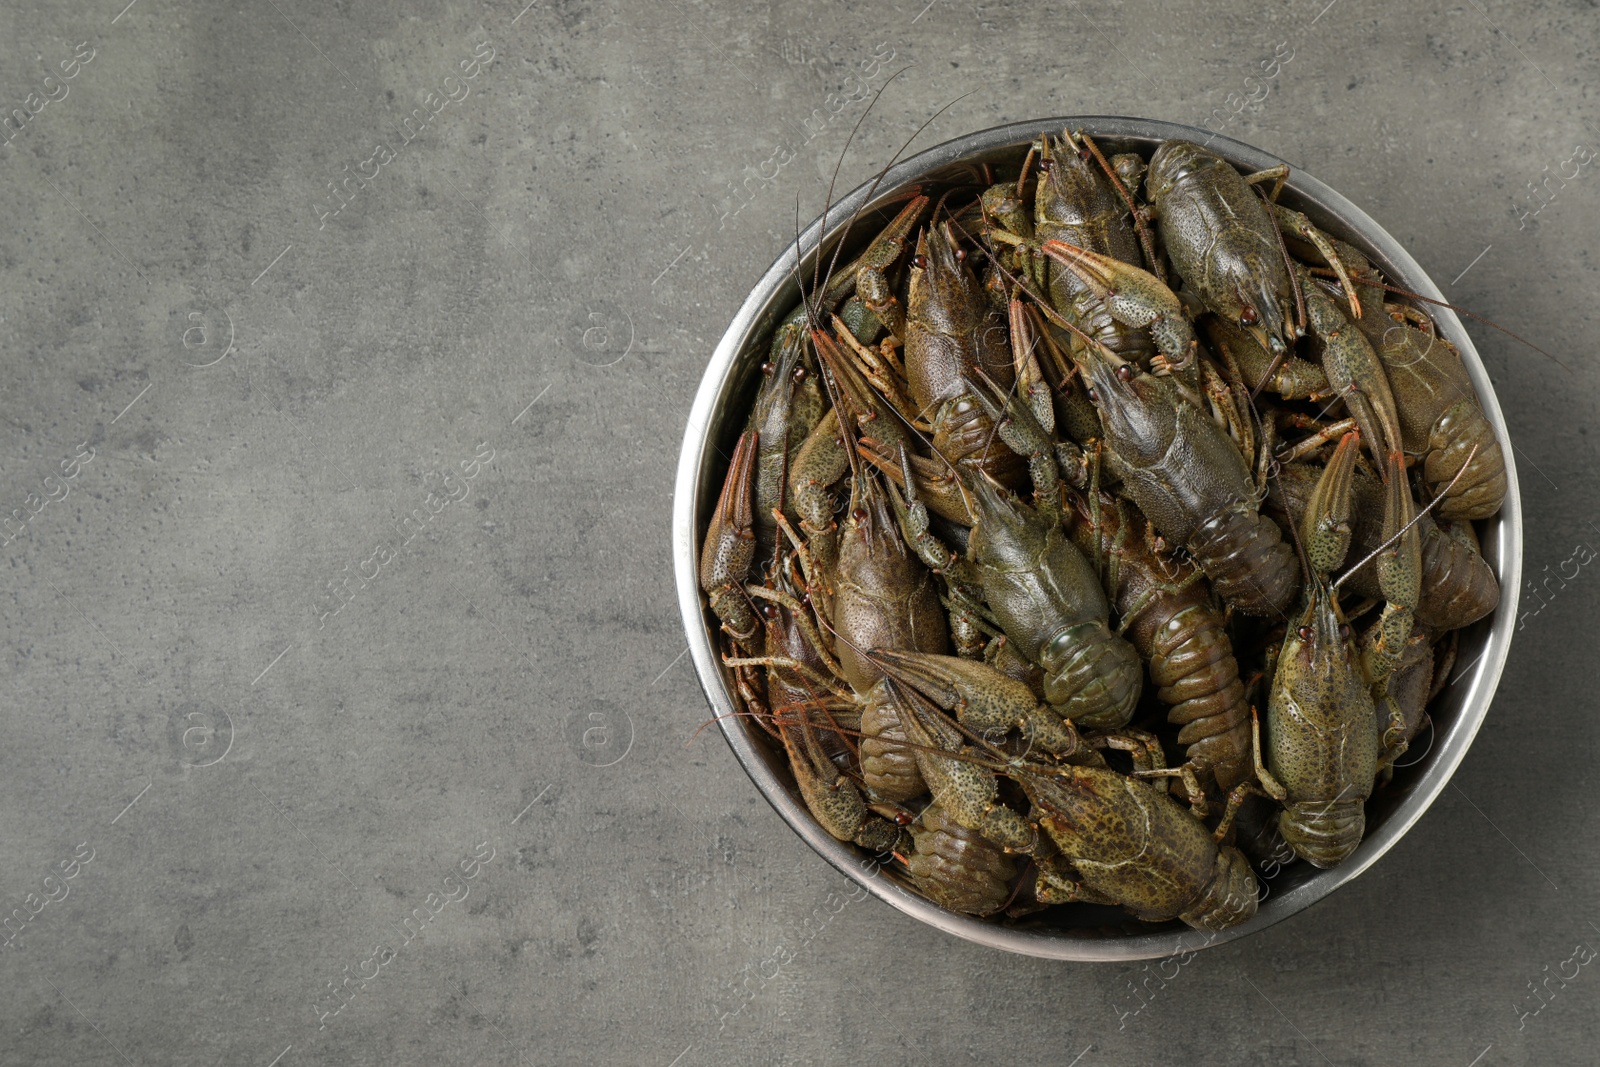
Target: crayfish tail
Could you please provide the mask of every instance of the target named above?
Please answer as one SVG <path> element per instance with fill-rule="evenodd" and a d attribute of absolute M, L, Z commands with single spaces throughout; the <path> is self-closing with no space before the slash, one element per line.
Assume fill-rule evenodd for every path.
<path fill-rule="evenodd" d="M 1500 588 L 1494 572 L 1482 555 L 1470 532 L 1460 524 L 1447 522 L 1427 529 L 1423 538 L 1423 592 L 1415 612 L 1418 621 L 1437 630 L 1449 630 L 1464 627 L 1486 616 L 1499 605 Z"/>
<path fill-rule="evenodd" d="M 908 869 L 917 886 L 938 904 L 957 912 L 976 915 L 992 914 L 1005 907 L 1012 895 L 1011 884 L 1016 877 L 1017 861 L 976 831 L 963 826 L 948 815 L 939 803 L 933 802 L 922 814 L 910 831 L 915 842 L 915 851 L 908 859 Z"/>
<path fill-rule="evenodd" d="M 1133 646 L 1110 630 L 1105 622 L 1093 620 L 1062 630 L 1041 649 L 1041 666 L 1045 669 L 1044 695 L 1057 712 L 1077 725 L 1095 729 L 1118 729 L 1130 722 L 1143 688 L 1143 667 Z"/>
<path fill-rule="evenodd" d="M 1349 856 L 1361 842 L 1365 828 L 1364 796 L 1327 802 L 1317 801 L 1291 802 L 1279 817 L 1279 828 L 1283 837 L 1296 854 L 1318 868 L 1331 868 Z"/>
<path fill-rule="evenodd" d="M 1437 508 L 1438 517 L 1449 519 L 1481 519 L 1490 517 L 1499 511 L 1508 489 L 1504 460 L 1498 439 L 1476 400 L 1469 397 L 1459 401 L 1444 412 L 1436 422 L 1429 440 L 1430 450 L 1424 464 L 1424 480 L 1436 491 L 1442 491 L 1464 466 L 1466 471 Z"/>
<path fill-rule="evenodd" d="M 1269 519 L 1252 510 L 1235 509 L 1219 512 L 1196 530 L 1189 540 L 1188 549 L 1211 580 L 1214 591 L 1229 605 L 1245 614 L 1270 615 L 1285 613 L 1301 590 L 1301 570 L 1291 547 L 1283 541 L 1280 529 Z"/>
<path fill-rule="evenodd" d="M 1205 930 L 1222 930 L 1246 921 L 1255 915 L 1259 900 L 1258 882 L 1249 862 L 1239 850 L 1231 846 L 1222 846 L 1217 852 L 1214 875 L 1195 904 L 1178 917 L 1188 925 Z"/>
<path fill-rule="evenodd" d="M 1207 604 L 1196 604 L 1179 611 L 1152 637 L 1149 654 L 1150 676 L 1159 700 L 1168 706 L 1168 722 L 1181 727 L 1177 740 L 1191 762 L 1209 769 L 1221 791 L 1226 793 L 1251 774 L 1249 709 L 1231 642 L 1219 614 Z"/>
<path fill-rule="evenodd" d="M 886 686 L 880 682 L 869 691 L 861 714 L 860 764 L 864 783 L 876 799 L 894 802 L 905 802 L 927 792 L 928 788 L 917 763 L 914 750 L 907 745 L 908 738 L 895 702 L 888 698 Z"/>

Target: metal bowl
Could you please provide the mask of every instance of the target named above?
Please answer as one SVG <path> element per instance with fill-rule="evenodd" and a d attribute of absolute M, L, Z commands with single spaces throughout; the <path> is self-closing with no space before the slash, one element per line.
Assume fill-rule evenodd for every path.
<path fill-rule="evenodd" d="M 1500 515 L 1478 524 L 1484 553 L 1501 584 L 1501 601 L 1494 614 L 1461 632 L 1457 676 L 1430 709 L 1435 721 L 1433 745 L 1368 803 L 1368 834 L 1353 855 L 1330 871 L 1295 862 L 1276 874 L 1254 919 L 1219 933 L 1203 933 L 1178 925 L 1141 925 L 1109 909 L 1084 909 L 1074 926 L 1038 920 L 1009 924 L 952 913 L 910 890 L 862 850 L 834 839 L 817 825 L 799 797 L 786 763 L 755 725 L 735 715 L 728 673 L 719 660 L 716 623 L 696 583 L 698 551 L 767 352 L 761 343 L 799 299 L 795 278 L 796 245 L 789 246 L 751 290 L 710 359 L 688 420 L 676 483 L 672 537 L 679 599 L 693 662 L 711 707 L 736 758 L 775 810 L 822 857 L 865 889 L 904 913 L 961 938 L 1007 951 L 1054 959 L 1110 961 L 1159 958 L 1249 936 L 1306 908 L 1361 874 L 1394 845 L 1428 809 L 1459 765 L 1487 712 L 1509 650 L 1520 585 L 1522 537 L 1518 482 L 1504 419 L 1481 359 L 1456 316 L 1444 307 L 1432 311 L 1442 333 L 1458 347 L 1486 415 L 1494 427 L 1507 463 L 1508 493 Z M 830 255 L 854 212 L 863 216 L 845 238 L 839 261 L 846 262 L 868 242 L 879 209 L 907 199 L 909 186 L 967 179 L 981 163 L 1017 165 L 1031 140 L 1066 127 L 1087 129 L 1107 151 L 1150 150 L 1167 138 L 1201 141 L 1248 173 L 1284 162 L 1257 148 L 1180 124 L 1133 118 L 1092 116 L 1042 119 L 991 128 L 941 144 L 890 168 L 875 189 L 864 184 L 829 208 L 826 234 L 819 218 L 798 239 L 799 258 L 808 281 L 818 248 Z M 1442 300 L 1434 282 L 1393 238 L 1354 204 L 1302 170 L 1294 169 L 1280 199 L 1328 231 L 1359 247 L 1396 285 Z"/>

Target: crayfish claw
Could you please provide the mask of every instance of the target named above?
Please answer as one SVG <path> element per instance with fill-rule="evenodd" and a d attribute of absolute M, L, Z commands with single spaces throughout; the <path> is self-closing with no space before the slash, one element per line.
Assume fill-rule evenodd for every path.
<path fill-rule="evenodd" d="M 713 611 L 722 622 L 724 630 L 740 644 L 748 643 L 757 633 L 758 620 L 743 587 L 755 558 L 756 540 L 753 498 L 752 492 L 756 468 L 758 433 L 748 429 L 739 439 L 702 550 L 699 573 L 701 587 L 707 594 Z"/>

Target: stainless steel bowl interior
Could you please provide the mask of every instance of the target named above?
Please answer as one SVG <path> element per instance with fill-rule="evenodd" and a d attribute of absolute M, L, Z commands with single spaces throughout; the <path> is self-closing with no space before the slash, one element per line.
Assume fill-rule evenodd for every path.
<path fill-rule="evenodd" d="M 1159 958 L 1244 937 L 1293 915 L 1357 877 L 1394 845 L 1434 801 L 1464 756 L 1486 715 L 1508 653 L 1517 606 L 1522 552 L 1519 488 L 1504 419 L 1481 359 L 1457 317 L 1446 308 L 1432 308 L 1440 330 L 1457 346 L 1506 457 L 1509 489 L 1501 514 L 1479 525 L 1485 557 L 1499 576 L 1503 598 L 1495 613 L 1461 633 L 1457 677 L 1431 709 L 1435 720 L 1433 745 L 1368 804 L 1368 835 L 1354 855 L 1337 868 L 1321 872 L 1301 862 L 1287 866 L 1266 884 L 1266 896 L 1253 920 L 1220 933 L 1202 933 L 1177 924 L 1158 928 L 1128 920 L 1113 909 L 1085 909 L 1076 927 L 1029 923 L 1007 925 L 951 913 L 905 888 L 860 849 L 837 841 L 818 828 L 795 790 L 785 762 L 753 725 L 737 717 L 715 639 L 717 623 L 706 608 L 697 583 L 698 548 L 765 357 L 763 340 L 799 299 L 795 275 L 796 251 L 808 288 L 818 248 L 829 257 L 839 245 L 841 264 L 860 251 L 912 185 L 932 186 L 971 179 L 980 163 L 1016 167 L 1031 140 L 1066 127 L 1087 129 L 1108 152 L 1138 150 L 1147 155 L 1161 140 L 1200 140 L 1247 172 L 1285 162 L 1254 147 L 1187 126 L 1135 118 L 1088 116 L 1032 120 L 989 129 L 938 145 L 890 168 L 874 189 L 869 181 L 839 200 L 823 219 L 814 221 L 757 282 L 711 356 L 688 420 L 676 483 L 672 536 L 679 599 L 694 667 L 731 750 L 777 813 L 828 862 L 876 896 L 912 917 L 970 941 L 1025 955 L 1072 960 L 1129 960 Z M 1359 248 L 1397 285 L 1442 301 L 1437 287 L 1397 242 L 1357 206 L 1296 167 L 1280 199 Z M 859 210 L 861 217 L 845 235 L 846 223 Z"/>

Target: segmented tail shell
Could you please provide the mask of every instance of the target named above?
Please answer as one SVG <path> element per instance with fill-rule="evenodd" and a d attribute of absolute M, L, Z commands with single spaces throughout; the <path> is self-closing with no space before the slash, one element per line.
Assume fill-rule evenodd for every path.
<path fill-rule="evenodd" d="M 933 450 L 974 475 L 981 471 L 1009 489 L 1016 490 L 1026 484 L 1028 471 L 1027 461 L 1003 443 L 996 434 L 994 422 L 978 403 L 970 397 L 964 396 L 944 402 L 935 410 L 933 421 Z"/>
<path fill-rule="evenodd" d="M 1169 707 L 1168 722 L 1182 727 L 1178 736 L 1190 761 L 1209 767 L 1220 789 L 1226 792 L 1249 776 L 1251 739 L 1249 711 L 1232 646 L 1218 613 L 1207 605 L 1191 605 L 1180 610 L 1155 629 L 1146 650 L 1151 682 L 1158 687 L 1157 698 Z"/>
<path fill-rule="evenodd" d="M 1365 827 L 1364 798 L 1349 798 L 1335 801 L 1292 801 L 1279 816 L 1279 829 L 1284 839 L 1297 855 L 1319 868 L 1330 868 L 1349 856 L 1361 842 Z"/>
<path fill-rule="evenodd" d="M 1259 902 L 1259 890 L 1256 877 L 1244 855 L 1231 845 L 1218 848 L 1213 877 L 1198 900 L 1178 917 L 1193 927 L 1209 930 L 1222 930 L 1243 922 L 1254 916 Z"/>
<path fill-rule="evenodd" d="M 1415 609 L 1416 621 L 1440 631 L 1462 628 L 1486 616 L 1497 607 L 1500 599 L 1500 589 L 1496 575 L 1465 530 L 1441 524 L 1429 529 L 1424 536 L 1422 551 L 1424 583 L 1421 596 Z"/>
<path fill-rule="evenodd" d="M 1252 509 L 1235 508 L 1218 512 L 1192 533 L 1187 546 L 1194 558 L 1210 578 L 1214 591 L 1236 610 L 1247 614 L 1272 615 L 1284 613 L 1301 590 L 1301 574 L 1299 564 L 1276 524 Z"/>
<path fill-rule="evenodd" d="M 1503 455 L 1494 431 L 1474 398 L 1467 397 L 1455 403 L 1437 419 L 1429 436 L 1429 450 L 1423 468 L 1424 477 L 1430 488 L 1441 489 L 1465 466 L 1466 472 L 1436 509 L 1440 517 L 1450 519 L 1481 519 L 1490 517 L 1500 509 L 1508 488 Z"/>
<path fill-rule="evenodd" d="M 1006 905 L 1018 864 L 998 847 L 973 830 L 968 829 L 948 818 L 941 805 L 935 802 L 927 808 L 911 829 L 916 851 L 908 858 L 908 868 L 919 889 L 935 902 L 950 910 L 977 915 L 991 914 Z"/>
<path fill-rule="evenodd" d="M 1117 729 L 1129 723 L 1143 688 L 1143 670 L 1137 651 L 1127 640 L 1111 632 L 1105 621 L 1093 620 L 1060 630 L 1041 648 L 1040 661 L 1045 673 L 1044 687 L 1046 699 L 1061 716 L 1084 728 Z"/>
<path fill-rule="evenodd" d="M 880 681 L 869 693 L 861 714 L 860 731 L 862 735 L 859 746 L 862 778 L 870 793 L 878 799 L 897 803 L 907 801 L 929 790 L 917 764 L 914 751 L 905 746 L 907 736 L 893 701 L 888 698 L 886 687 Z"/>

